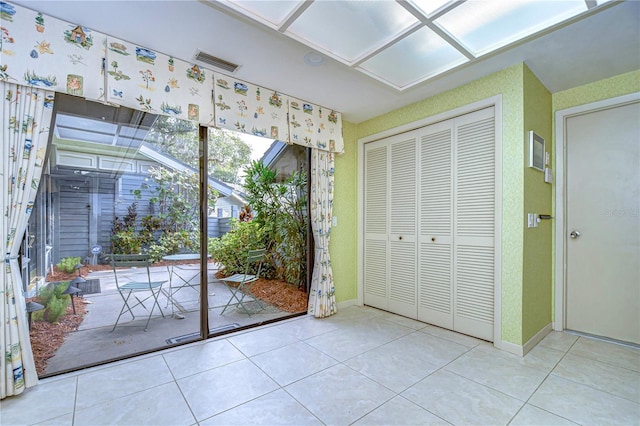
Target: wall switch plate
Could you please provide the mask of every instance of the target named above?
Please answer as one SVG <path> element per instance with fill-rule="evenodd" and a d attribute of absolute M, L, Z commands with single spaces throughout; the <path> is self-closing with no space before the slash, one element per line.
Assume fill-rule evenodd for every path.
<path fill-rule="evenodd" d="M 552 169 L 548 167 L 546 167 L 544 173 L 544 181 L 547 183 L 551 183 L 553 182 Z"/>
<path fill-rule="evenodd" d="M 533 213 L 528 213 L 527 216 L 527 227 L 529 228 L 533 228 L 538 227 L 539 219 L 537 214 Z"/>
<path fill-rule="evenodd" d="M 332 226 L 335 227 L 337 226 L 338 222 L 337 216 L 332 216 Z"/>

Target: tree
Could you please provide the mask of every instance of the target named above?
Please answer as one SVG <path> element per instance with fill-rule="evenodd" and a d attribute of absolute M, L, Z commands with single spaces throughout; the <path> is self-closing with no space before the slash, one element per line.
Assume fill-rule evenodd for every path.
<path fill-rule="evenodd" d="M 175 117 L 163 116 L 158 116 L 144 141 L 155 146 L 161 151 L 176 158 L 194 168 L 197 169 L 198 165 L 199 152 L 198 135 L 198 124 L 194 122 L 180 119 Z"/>
<path fill-rule="evenodd" d="M 209 160 L 209 174 L 213 177 L 228 183 L 237 184 L 241 183 L 239 177 L 239 172 L 244 168 L 250 165 L 251 161 L 251 147 L 235 134 L 217 129 L 211 129 L 209 132 L 208 156 Z"/>
<path fill-rule="evenodd" d="M 210 129 L 208 142 L 209 176 L 227 183 L 236 184 L 240 183 L 239 173 L 242 169 L 250 164 L 251 147 L 234 133 L 216 129 Z M 199 158 L 198 125 L 193 122 L 182 120 L 174 117 L 160 116 L 156 121 L 146 140 L 156 146 L 164 152 L 197 169 Z"/>

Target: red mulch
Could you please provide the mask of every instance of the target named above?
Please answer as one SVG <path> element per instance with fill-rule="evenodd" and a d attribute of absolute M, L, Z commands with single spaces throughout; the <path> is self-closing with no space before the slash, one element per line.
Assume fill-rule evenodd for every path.
<path fill-rule="evenodd" d="M 307 306 L 308 300 L 306 292 L 298 289 L 297 287 L 283 281 L 259 279 L 252 285 L 252 293 L 258 298 L 278 307 L 281 310 L 292 313 L 299 313 L 307 310 Z"/>
<path fill-rule="evenodd" d="M 34 355 L 35 362 L 38 375 L 44 374 L 49 359 L 54 356 L 59 347 L 63 344 L 66 336 L 77 329 L 82 322 L 87 310 L 82 298 L 74 297 L 73 299 L 77 314 L 73 314 L 73 308 L 71 304 L 67 307 L 67 313 L 61 317 L 58 323 L 54 324 L 44 321 L 33 321 L 30 332 L 31 345 Z"/>
<path fill-rule="evenodd" d="M 279 308 L 281 310 L 286 312 L 295 313 L 306 311 L 308 302 L 308 295 L 303 291 L 299 289 L 295 286 L 284 281 L 278 280 L 268 280 L 260 278 L 252 285 L 251 289 L 253 294 L 260 299 Z M 218 271 L 215 276 L 220 279 L 225 276 L 224 271 Z"/>

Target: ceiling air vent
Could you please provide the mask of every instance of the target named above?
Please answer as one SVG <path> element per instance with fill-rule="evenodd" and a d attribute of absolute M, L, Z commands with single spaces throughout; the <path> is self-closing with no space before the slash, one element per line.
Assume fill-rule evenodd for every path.
<path fill-rule="evenodd" d="M 237 69 L 239 65 L 232 63 L 200 51 L 197 51 L 195 58 L 196 60 L 201 62 L 215 67 L 219 69 L 233 73 Z"/>

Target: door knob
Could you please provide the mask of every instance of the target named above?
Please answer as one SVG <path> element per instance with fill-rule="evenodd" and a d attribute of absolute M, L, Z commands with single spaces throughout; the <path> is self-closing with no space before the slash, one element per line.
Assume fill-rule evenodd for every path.
<path fill-rule="evenodd" d="M 570 238 L 575 239 L 579 238 L 581 234 L 579 231 L 575 230 L 570 233 Z"/>

